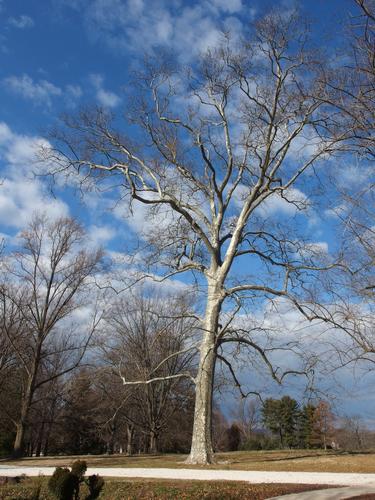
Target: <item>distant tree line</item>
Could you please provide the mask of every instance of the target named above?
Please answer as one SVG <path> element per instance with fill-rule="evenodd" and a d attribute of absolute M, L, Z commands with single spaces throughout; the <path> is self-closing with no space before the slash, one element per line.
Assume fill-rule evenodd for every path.
<path fill-rule="evenodd" d="M 317 400 L 303 404 L 286 395 L 279 399 L 269 398 L 261 402 L 254 400 L 239 404 L 235 411 L 232 423 L 228 423 L 222 415 L 214 414 L 214 442 L 217 450 L 224 451 L 286 449 L 329 449 L 358 451 L 375 448 L 375 431 L 368 428 L 359 416 L 341 416 L 334 413 L 329 402 L 324 400 Z"/>
<path fill-rule="evenodd" d="M 308 403 L 302 406 L 294 399 L 288 396 L 285 396 L 280 399 L 267 399 L 262 408 L 262 418 L 265 428 L 278 438 L 280 448 L 325 448 L 334 446 L 334 416 L 328 403 L 324 401 L 320 401 L 316 404 Z"/>

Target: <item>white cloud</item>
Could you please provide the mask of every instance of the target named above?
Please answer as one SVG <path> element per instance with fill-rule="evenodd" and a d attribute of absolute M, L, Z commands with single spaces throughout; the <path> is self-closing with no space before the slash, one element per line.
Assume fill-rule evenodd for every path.
<path fill-rule="evenodd" d="M 19 228 L 25 225 L 36 211 L 45 212 L 52 218 L 68 215 L 69 211 L 68 206 L 61 200 L 51 196 L 40 179 L 33 176 L 33 166 L 36 160 L 36 153 L 39 146 L 46 143 L 45 138 L 21 135 L 13 132 L 6 123 L 0 122 L 0 159 L 4 163 L 2 183 L 0 187 L 0 223 L 6 227 Z"/>
<path fill-rule="evenodd" d="M 303 248 L 298 251 L 303 255 L 304 255 L 308 257 L 312 257 L 317 255 L 328 254 L 329 250 L 328 243 L 323 241 L 318 242 L 306 243 Z"/>
<path fill-rule="evenodd" d="M 35 80 L 27 74 L 20 76 L 13 75 L 3 79 L 2 82 L 7 89 L 15 94 L 32 101 L 35 104 L 51 107 L 53 98 L 60 97 L 64 97 L 69 106 L 75 104 L 77 100 L 81 98 L 83 94 L 82 88 L 78 85 L 70 84 L 66 85 L 64 89 L 44 79 L 39 80 Z"/>
<path fill-rule="evenodd" d="M 294 215 L 301 210 L 307 210 L 311 207 L 311 202 L 306 194 L 296 188 L 289 188 L 282 196 L 278 193 L 275 193 L 262 202 L 257 209 L 259 214 L 266 217 L 279 213 L 286 215 Z M 249 194 L 249 188 L 243 185 L 239 185 L 236 189 L 234 197 L 234 202 L 238 207 L 242 207 L 243 203 L 243 199 Z"/>
<path fill-rule="evenodd" d="M 20 180 L 16 178 L 12 179 L 6 178 L 0 187 L 0 223 L 6 227 L 21 228 L 27 223 L 35 212 L 44 212 L 52 219 L 62 216 L 68 215 L 68 206 L 61 200 L 53 198 L 46 193 L 41 183 L 35 180 L 21 178 Z"/>
<path fill-rule="evenodd" d="M 34 20 L 29 16 L 25 15 L 21 15 L 18 17 L 10 17 L 8 20 L 8 24 L 16 28 L 21 29 L 30 28 L 34 26 Z"/>
<path fill-rule="evenodd" d="M 103 89 L 99 89 L 96 95 L 99 102 L 105 107 L 115 107 L 120 103 L 121 99 L 114 93 Z"/>
<path fill-rule="evenodd" d="M 108 226 L 102 226 L 92 225 L 88 231 L 88 236 L 91 242 L 96 246 L 102 245 L 113 239 L 116 235 L 116 231 L 112 227 Z"/>
<path fill-rule="evenodd" d="M 28 75 L 25 74 L 21 76 L 12 76 L 8 77 L 3 80 L 4 85 L 11 91 L 16 94 L 21 96 L 26 99 L 30 99 L 36 103 L 50 106 L 53 98 L 62 94 L 62 89 L 46 80 L 35 81 Z"/>
<path fill-rule="evenodd" d="M 288 215 L 292 215 L 296 214 L 300 210 L 305 210 L 309 208 L 310 202 L 307 196 L 303 192 L 296 188 L 290 188 L 282 196 L 276 193 L 268 198 L 265 202 L 260 205 L 259 210 L 263 216 L 267 216 L 276 213 L 282 213 Z"/>
<path fill-rule="evenodd" d="M 117 106 L 121 102 L 121 98 L 113 92 L 104 89 L 103 85 L 104 79 L 101 75 L 97 74 L 90 74 L 90 80 L 94 88 L 96 93 L 96 97 L 98 101 L 102 106 L 112 108 Z"/>
<path fill-rule="evenodd" d="M 2 122 L 0 122 L 0 146 L 7 143 L 12 139 L 13 135 L 8 125 Z"/>
<path fill-rule="evenodd" d="M 176 0 L 150 0 L 146 2 L 142 0 L 94 0 L 88 5 L 82 2 L 64 0 L 63 4 L 82 10 L 89 36 L 92 41 L 104 41 L 108 46 L 117 51 L 122 50 L 142 53 L 147 52 L 156 52 L 161 47 L 174 50 L 182 61 L 187 61 L 218 42 L 222 32 L 227 31 L 229 27 L 236 27 L 232 32 L 233 37 L 240 37 L 242 28 L 248 20 L 254 17 L 256 11 L 241 0 L 205 0 L 186 3 Z"/>
<path fill-rule="evenodd" d="M 175 223 L 176 216 L 172 209 L 167 206 L 163 207 L 150 206 L 134 200 L 132 210 L 131 212 L 127 204 L 118 204 L 114 210 L 114 215 L 121 220 L 125 220 L 129 227 L 139 236 L 144 239 L 146 239 L 161 231 L 165 231 Z"/>

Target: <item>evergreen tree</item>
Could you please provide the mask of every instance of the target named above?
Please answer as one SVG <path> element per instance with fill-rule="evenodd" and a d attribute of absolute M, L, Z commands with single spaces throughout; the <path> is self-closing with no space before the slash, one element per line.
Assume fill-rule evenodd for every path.
<path fill-rule="evenodd" d="M 268 398 L 264 403 L 261 411 L 263 424 L 265 427 L 267 429 L 274 434 L 278 435 L 280 442 L 280 446 L 283 447 L 283 436 L 281 423 L 280 412 L 280 401 L 272 398 Z"/>
<path fill-rule="evenodd" d="M 299 417 L 299 409 L 297 401 L 287 396 L 285 396 L 279 400 L 269 398 L 264 403 L 262 410 L 262 417 L 264 426 L 274 434 L 278 435 L 281 447 L 289 446 L 290 447 L 296 446 L 297 442 L 297 429 Z"/>
<path fill-rule="evenodd" d="M 316 407 L 310 403 L 304 405 L 300 412 L 298 422 L 297 437 L 298 445 L 302 448 L 312 448 L 314 444 L 313 439 L 314 426 L 315 418 L 315 411 Z"/>
<path fill-rule="evenodd" d="M 299 408 L 298 404 L 296 400 L 288 396 L 284 396 L 280 401 L 280 415 L 281 423 L 283 434 L 283 444 L 289 447 L 289 448 L 294 447 L 297 445 L 296 433 L 297 429 L 299 413 Z"/>

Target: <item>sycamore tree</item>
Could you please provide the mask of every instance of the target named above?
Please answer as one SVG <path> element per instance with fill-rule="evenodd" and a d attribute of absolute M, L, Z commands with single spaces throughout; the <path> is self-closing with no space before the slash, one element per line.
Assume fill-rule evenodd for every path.
<path fill-rule="evenodd" d="M 195 386 L 195 412 L 191 452 L 187 462 L 205 464 L 214 460 L 211 433 L 213 381 L 216 361 L 224 363 L 238 384 L 232 357 L 238 346 L 249 348 L 264 364 L 276 381 L 281 382 L 286 374 L 298 371 L 292 368 L 283 371 L 274 364 L 273 347 L 267 334 L 267 325 L 256 321 L 256 312 L 263 308 L 266 301 L 282 301 L 304 313 L 303 305 L 315 300 L 314 284 L 320 273 L 333 265 L 313 236 L 307 239 L 308 218 L 314 216 L 308 191 L 318 191 L 330 160 L 346 136 L 342 133 L 329 136 L 326 132 L 331 113 L 322 97 L 327 89 L 321 77 L 321 56 L 311 49 L 307 30 L 295 13 L 270 13 L 250 27 L 247 39 L 242 41 L 225 34 L 220 45 L 211 49 L 189 68 L 181 68 L 168 57 L 158 61 L 146 60 L 143 74 L 138 74 L 134 92 L 126 114 L 128 119 L 125 124 L 104 109 L 83 110 L 77 116 L 65 118 L 63 126 L 52 134 L 53 147 L 42 152 L 55 174 L 65 172 L 79 182 L 112 194 L 120 206 L 127 205 L 128 211 L 145 219 L 142 258 L 136 262 L 144 271 L 136 277 L 162 280 L 183 274 L 187 284 L 194 278 L 201 290 L 203 308 L 196 311 L 200 321 L 199 366 L 193 378 Z M 239 314 L 246 304 L 251 315 Z M 316 174 L 320 168 L 323 178 L 317 179 Z"/>

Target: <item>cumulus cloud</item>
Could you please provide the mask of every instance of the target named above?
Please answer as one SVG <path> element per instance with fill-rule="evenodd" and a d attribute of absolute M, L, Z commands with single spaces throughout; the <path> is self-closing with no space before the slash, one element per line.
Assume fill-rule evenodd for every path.
<path fill-rule="evenodd" d="M 25 15 L 21 15 L 18 17 L 10 17 L 8 20 L 8 24 L 16 28 L 21 29 L 30 28 L 34 26 L 34 20 L 29 16 Z"/>
<path fill-rule="evenodd" d="M 158 48 L 163 47 L 174 50 L 179 56 L 182 61 L 186 61 L 199 53 L 216 44 L 224 31 L 228 31 L 228 27 L 237 27 L 233 32 L 233 36 L 240 36 L 244 24 L 255 15 L 255 10 L 241 0 L 207 0 L 184 3 L 177 0 L 170 1 L 164 0 L 151 0 L 146 2 L 142 0 L 93 0 L 89 6 L 82 2 L 63 0 L 63 4 L 83 11 L 87 30 L 92 41 L 104 41 L 111 49 L 138 52 L 156 52 Z"/>
<path fill-rule="evenodd" d="M 6 178 L 0 187 L 0 223 L 6 227 L 21 228 L 29 221 L 33 213 L 38 212 L 46 212 L 51 219 L 63 216 L 68 215 L 68 206 L 61 200 L 51 198 L 45 191 L 42 184 L 34 180 L 28 179 Z"/>
<path fill-rule="evenodd" d="M 96 97 L 99 103 L 103 106 L 109 108 L 113 108 L 117 106 L 121 102 L 121 98 L 113 92 L 107 90 L 103 88 L 104 79 L 102 75 L 96 74 L 90 74 L 90 81 L 94 88 L 96 93 Z"/>
<path fill-rule="evenodd" d="M 32 167 L 36 159 L 36 152 L 39 146 L 46 143 L 45 139 L 38 137 L 20 135 L 13 132 L 6 123 L 0 122 L 0 161 L 4 164 L 2 184 L 0 186 L 0 224 L 9 228 L 22 228 L 36 211 L 45 212 L 52 218 L 68 215 L 69 209 L 65 202 L 57 198 L 53 198 L 47 191 L 41 180 L 32 176 Z"/>

